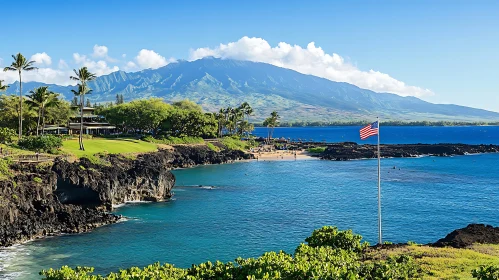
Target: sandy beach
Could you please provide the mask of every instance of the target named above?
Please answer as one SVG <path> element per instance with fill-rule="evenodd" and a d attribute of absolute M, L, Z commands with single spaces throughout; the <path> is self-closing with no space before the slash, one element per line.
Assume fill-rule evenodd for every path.
<path fill-rule="evenodd" d="M 262 161 L 269 161 L 288 160 L 286 161 L 293 160 L 317 160 L 317 158 L 316 157 L 312 157 L 311 154 L 305 151 L 295 151 L 279 150 L 275 150 L 277 151 L 267 152 L 253 152 L 250 154 L 254 154 L 255 160 Z"/>

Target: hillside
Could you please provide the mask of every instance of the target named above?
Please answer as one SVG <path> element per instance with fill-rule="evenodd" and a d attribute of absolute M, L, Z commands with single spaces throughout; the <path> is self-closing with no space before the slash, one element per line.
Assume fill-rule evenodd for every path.
<path fill-rule="evenodd" d="M 187 98 L 201 104 L 206 111 L 218 111 L 220 107 L 235 106 L 246 100 L 255 108 L 255 120 L 261 120 L 273 110 L 277 110 L 286 121 L 304 120 L 311 121 L 357 120 L 379 116 L 386 120 L 414 120 L 499 121 L 499 113 L 457 105 L 432 104 L 414 97 L 403 97 L 388 93 L 378 93 L 346 83 L 336 82 L 263 63 L 206 58 L 190 62 L 182 61 L 154 70 L 150 69 L 132 73 L 120 71 L 99 77 L 89 85 L 94 91 L 89 97 L 92 103 L 114 101 L 116 94 L 123 94 L 126 100 L 151 97 L 163 97 L 167 102 Z M 49 85 L 52 90 L 63 94 L 67 99 L 71 99 L 71 86 Z M 24 85 L 25 91 L 44 84 L 36 82 L 29 82 Z M 17 82 L 8 89 L 11 94 L 18 90 Z"/>

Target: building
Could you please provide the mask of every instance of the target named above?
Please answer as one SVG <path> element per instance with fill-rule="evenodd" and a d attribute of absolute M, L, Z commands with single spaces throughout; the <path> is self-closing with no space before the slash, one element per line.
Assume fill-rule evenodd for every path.
<path fill-rule="evenodd" d="M 111 125 L 106 121 L 104 117 L 95 114 L 95 108 L 89 107 L 83 107 L 83 133 L 93 135 L 107 135 L 116 132 L 116 127 Z M 53 134 L 80 134 L 80 120 L 81 120 L 79 108 L 74 108 L 78 111 L 75 116 L 71 118 L 67 126 L 65 127 L 53 125 L 45 125 L 45 132 Z"/>

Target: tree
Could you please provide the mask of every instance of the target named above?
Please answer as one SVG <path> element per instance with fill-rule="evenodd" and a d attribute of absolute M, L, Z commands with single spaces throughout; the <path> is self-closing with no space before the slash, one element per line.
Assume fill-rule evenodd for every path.
<path fill-rule="evenodd" d="M 189 110 L 193 110 L 201 112 L 203 111 L 202 107 L 194 102 L 187 99 L 185 100 L 177 101 L 172 103 L 173 106 L 179 109 Z"/>
<path fill-rule="evenodd" d="M 44 135 L 45 117 L 44 119 L 45 109 L 48 107 L 56 105 L 57 101 L 57 94 L 54 93 L 48 90 L 48 86 L 42 86 L 35 89 L 29 92 L 28 99 L 26 103 L 33 107 L 37 108 L 38 114 L 37 127 L 36 131 L 36 135 L 39 135 L 40 125 L 40 121 L 43 125 L 42 132 Z"/>
<path fill-rule="evenodd" d="M 116 94 L 116 105 L 122 104 L 124 103 L 124 99 L 123 94 Z"/>
<path fill-rule="evenodd" d="M 67 125 L 71 117 L 75 116 L 75 111 L 71 104 L 63 99 L 57 98 L 55 104 L 51 106 L 45 108 L 45 114 L 44 114 L 46 122 L 57 125 Z"/>
<path fill-rule="evenodd" d="M 267 127 L 268 129 L 268 141 L 269 143 L 272 138 L 272 137 L 275 127 L 279 125 L 279 119 L 280 117 L 276 111 L 271 112 L 271 116 L 264 120 L 263 125 Z"/>
<path fill-rule="evenodd" d="M 34 61 L 29 61 L 20 53 L 16 54 L 18 55 L 11 55 L 14 60 L 11 65 L 4 68 L 4 71 L 17 71 L 19 74 L 19 88 L 20 86 L 19 95 L 19 139 L 23 138 L 22 137 L 22 119 L 23 121 L 22 115 L 23 117 L 22 108 L 23 103 L 22 90 L 22 71 L 31 71 L 39 68 L 32 65 L 36 62 Z"/>
<path fill-rule="evenodd" d="M 91 107 L 91 104 L 90 99 L 87 99 L 85 107 L 86 106 L 87 107 Z"/>
<path fill-rule="evenodd" d="M 244 116 L 246 116 L 246 120 L 248 124 L 245 124 L 245 129 L 241 129 L 243 134 L 252 130 L 254 129 L 249 130 L 245 130 L 248 129 L 252 126 L 249 125 L 249 116 L 253 114 L 253 110 L 251 106 L 247 102 L 243 102 L 240 106 L 239 108 L 243 113 L 243 122 L 245 121 Z"/>
<path fill-rule="evenodd" d="M 78 101 L 78 97 L 74 96 L 72 100 L 71 101 L 71 106 L 78 107 L 79 105 Z"/>
<path fill-rule="evenodd" d="M 0 91 L 6 91 L 9 86 L 7 85 L 5 85 L 1 84 L 5 81 L 4 80 L 0 80 Z"/>
<path fill-rule="evenodd" d="M 80 98 L 80 103 L 78 104 L 80 113 L 80 121 L 79 142 L 80 150 L 84 151 L 83 138 L 83 113 L 84 97 L 86 94 L 90 94 L 92 90 L 88 89 L 87 87 L 86 91 L 83 86 L 80 84 L 78 84 L 78 90 L 71 90 L 75 96 L 79 96 Z"/>
<path fill-rule="evenodd" d="M 19 107 L 20 107 L 19 100 L 18 96 L 12 95 L 0 95 L 0 127 L 7 127 L 18 131 Z M 26 104 L 26 101 L 23 97 L 23 108 L 26 108 L 22 111 L 23 121 L 23 133 L 28 132 L 31 128 L 36 129 L 36 118 L 37 116 L 36 111 Z M 17 131 L 16 133 L 17 137 L 18 135 Z"/>
<path fill-rule="evenodd" d="M 79 138 L 80 150 L 84 151 L 83 138 L 83 112 L 84 98 L 85 94 L 88 94 L 92 91 L 86 86 L 89 81 L 95 80 L 96 76 L 95 74 L 88 71 L 87 67 L 83 67 L 78 70 L 74 69 L 75 76 L 70 76 L 70 79 L 79 82 L 78 87 L 78 91 L 71 90 L 72 92 L 80 96 L 80 133 Z"/>

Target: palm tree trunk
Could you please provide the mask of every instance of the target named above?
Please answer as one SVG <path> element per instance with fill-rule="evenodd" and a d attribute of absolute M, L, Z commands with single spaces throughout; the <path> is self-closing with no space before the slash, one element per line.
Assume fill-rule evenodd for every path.
<path fill-rule="evenodd" d="M 80 150 L 84 151 L 83 140 L 83 108 L 84 96 L 83 93 L 80 97 L 80 129 L 79 140 Z"/>
<path fill-rule="evenodd" d="M 42 108 L 42 135 L 44 135 L 44 130 L 45 126 L 44 115 L 45 108 L 43 106 Z"/>
<path fill-rule="evenodd" d="M 21 70 L 19 70 L 19 81 L 20 91 L 19 96 L 20 100 L 19 117 L 19 130 L 18 137 L 20 141 L 22 137 L 22 102 L 23 104 L 22 95 L 22 85 L 21 74 Z"/>
<path fill-rule="evenodd" d="M 38 113 L 37 128 L 36 134 L 38 137 L 39 133 L 40 126 L 41 112 L 41 108 L 39 107 Z"/>

